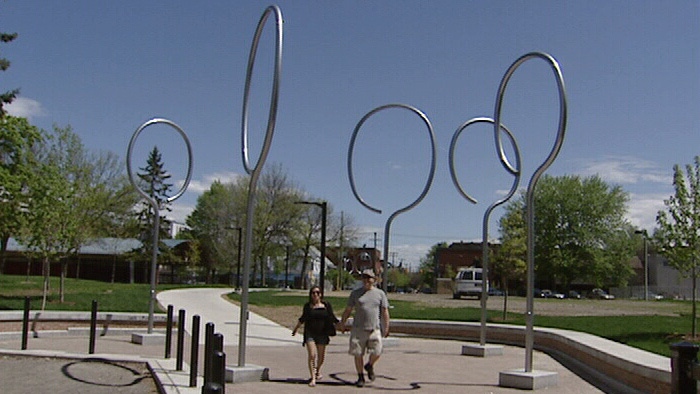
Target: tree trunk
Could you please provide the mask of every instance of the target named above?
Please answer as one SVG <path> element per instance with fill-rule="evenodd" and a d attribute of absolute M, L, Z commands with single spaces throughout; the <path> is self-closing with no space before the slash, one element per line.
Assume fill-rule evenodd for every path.
<path fill-rule="evenodd" d="M 116 266 L 117 258 L 116 253 L 113 257 L 112 267 L 111 278 L 111 283 L 114 284 L 115 282 Z"/>
<path fill-rule="evenodd" d="M 503 284 L 504 297 L 503 308 L 502 320 L 505 322 L 507 319 L 507 311 L 508 291 L 508 283 L 507 279 L 504 279 Z"/>
<path fill-rule="evenodd" d="M 696 304 L 697 282 L 697 273 L 695 263 L 693 260 L 692 271 L 692 340 L 695 340 L 697 337 L 697 308 Z"/>
<path fill-rule="evenodd" d="M 47 298 L 50 288 L 49 278 L 50 274 L 50 264 L 48 258 L 44 256 L 42 269 L 44 278 L 42 298 L 42 302 L 41 311 L 44 311 L 46 306 Z"/>
<path fill-rule="evenodd" d="M 60 303 L 64 303 L 65 285 L 65 280 L 67 269 L 67 259 L 63 259 L 60 263 L 61 270 L 60 274 L 59 295 Z"/>
<path fill-rule="evenodd" d="M 3 237 L 0 241 L 0 275 L 4 273 L 4 271 L 6 260 L 6 251 L 9 240 L 9 236 L 7 237 Z"/>
<path fill-rule="evenodd" d="M 26 281 L 29 282 L 29 278 L 31 274 L 31 264 L 32 260 L 31 257 L 28 257 L 27 260 Z"/>

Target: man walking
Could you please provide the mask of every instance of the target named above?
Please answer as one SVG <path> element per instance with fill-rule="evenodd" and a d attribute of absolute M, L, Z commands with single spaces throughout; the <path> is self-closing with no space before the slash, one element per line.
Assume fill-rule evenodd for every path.
<path fill-rule="evenodd" d="M 376 275 L 372 269 L 365 269 L 361 275 L 363 286 L 351 292 L 346 308 L 339 323 L 339 330 L 345 333 L 345 323 L 355 308 L 355 314 L 350 336 L 349 353 L 354 356 L 355 367 L 358 375 L 355 385 L 362 388 L 365 384 L 364 370 L 371 382 L 375 380 L 374 366 L 382 352 L 382 336 L 387 337 L 389 333 L 389 324 L 390 320 L 388 299 L 384 291 L 375 287 Z M 368 362 L 364 364 L 363 358 L 365 353 L 369 354 Z"/>

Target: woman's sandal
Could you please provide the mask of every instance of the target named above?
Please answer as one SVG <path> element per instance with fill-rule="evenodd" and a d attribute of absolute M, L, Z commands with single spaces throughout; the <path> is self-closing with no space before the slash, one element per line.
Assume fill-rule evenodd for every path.
<path fill-rule="evenodd" d="M 311 387 L 315 387 L 316 383 L 315 380 L 310 380 L 308 384 Z"/>
<path fill-rule="evenodd" d="M 321 380 L 323 377 L 323 375 L 319 373 L 319 374 L 316 375 L 316 380 Z"/>

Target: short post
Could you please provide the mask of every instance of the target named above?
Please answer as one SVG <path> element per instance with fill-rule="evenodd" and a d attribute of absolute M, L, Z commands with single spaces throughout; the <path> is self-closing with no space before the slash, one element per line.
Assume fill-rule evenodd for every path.
<path fill-rule="evenodd" d="M 189 387 L 196 387 L 196 383 L 198 366 L 199 339 L 200 316 L 198 315 L 194 315 L 192 321 L 192 330 L 190 360 L 190 374 Z"/>
<path fill-rule="evenodd" d="M 223 351 L 223 335 L 220 333 L 216 333 L 211 336 L 211 345 L 212 349 L 211 356 L 209 361 L 210 365 L 209 379 L 202 389 L 202 394 L 221 394 L 225 393 L 226 367 L 226 357 Z"/>
<path fill-rule="evenodd" d="M 180 308 L 178 316 L 178 328 L 176 360 L 176 371 L 183 371 L 184 346 L 185 324 L 185 310 Z"/>
<path fill-rule="evenodd" d="M 672 355 L 671 359 L 672 377 L 672 383 L 671 394 L 697 394 L 696 381 L 692 374 L 694 364 L 697 363 L 697 354 L 700 347 L 693 343 L 685 341 L 676 343 L 670 345 Z"/>
<path fill-rule="evenodd" d="M 21 350 L 27 350 L 28 335 L 29 325 L 30 301 L 30 297 L 25 297 L 23 316 L 22 333 L 22 337 Z"/>
<path fill-rule="evenodd" d="M 206 387 L 211 380 L 212 374 L 212 367 L 213 347 L 214 325 L 212 322 L 208 322 L 205 326 L 205 343 L 204 366 L 204 386 Z"/>
<path fill-rule="evenodd" d="M 213 335 L 213 346 L 214 350 L 213 355 L 211 369 L 212 367 L 212 382 L 221 387 L 221 393 L 225 392 L 226 367 L 225 362 L 225 353 L 223 350 L 224 339 L 222 333 L 217 333 Z"/>
<path fill-rule="evenodd" d="M 220 350 L 216 350 L 213 355 L 212 363 L 213 375 L 212 383 L 221 388 L 219 392 L 224 393 L 225 391 L 226 362 L 226 356 L 224 352 Z"/>
<path fill-rule="evenodd" d="M 174 308 L 172 304 L 167 306 L 167 318 L 166 327 L 165 350 L 165 354 L 164 358 L 168 360 L 171 356 L 172 331 L 173 317 L 173 312 Z"/>
<path fill-rule="evenodd" d="M 89 354 L 94 354 L 95 352 L 96 325 L 97 315 L 97 301 L 93 299 L 92 304 L 91 318 L 90 329 L 89 350 Z"/>

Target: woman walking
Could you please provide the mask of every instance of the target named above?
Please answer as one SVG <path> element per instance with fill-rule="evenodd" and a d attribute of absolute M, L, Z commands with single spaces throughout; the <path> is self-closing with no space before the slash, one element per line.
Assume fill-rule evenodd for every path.
<path fill-rule="evenodd" d="M 307 347 L 308 360 L 308 364 L 310 375 L 309 386 L 313 387 L 316 385 L 316 381 L 322 379 L 321 368 L 324 361 L 326 347 L 330 342 L 330 336 L 336 335 L 335 324 L 339 321 L 333 312 L 331 304 L 323 300 L 319 286 L 312 286 L 309 292 L 309 301 L 304 304 L 302 314 L 292 332 L 293 337 L 302 324 L 304 325 L 303 337 L 303 341 L 302 345 Z"/>

